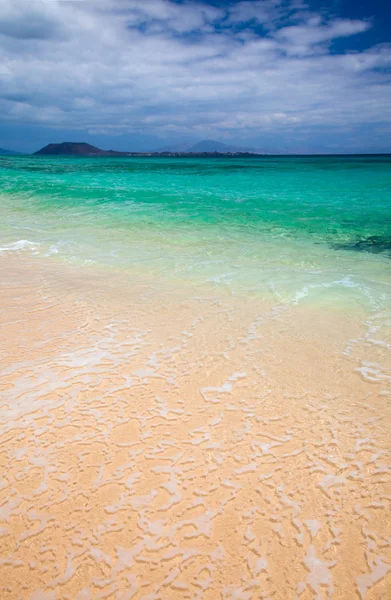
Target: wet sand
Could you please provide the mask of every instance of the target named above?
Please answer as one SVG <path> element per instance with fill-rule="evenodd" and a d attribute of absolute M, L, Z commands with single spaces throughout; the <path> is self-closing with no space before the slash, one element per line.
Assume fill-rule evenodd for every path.
<path fill-rule="evenodd" d="M 0 356 L 1 379 L 0 492 L 0 598 L 6 600 L 130 600 L 187 599 L 191 600 L 320 599 L 385 599 L 391 597 L 390 449 L 391 377 L 389 349 L 370 338 L 371 323 L 358 305 L 347 311 L 306 305 L 277 306 L 255 297 L 233 297 L 221 289 L 191 289 L 186 285 L 165 286 L 148 279 L 115 275 L 87 267 L 71 267 L 40 259 L 3 256 L 0 262 L 0 280 L 2 284 Z"/>

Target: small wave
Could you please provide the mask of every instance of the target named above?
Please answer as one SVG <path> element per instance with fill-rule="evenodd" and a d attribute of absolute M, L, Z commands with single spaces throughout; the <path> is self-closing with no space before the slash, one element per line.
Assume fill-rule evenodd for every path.
<path fill-rule="evenodd" d="M 391 381 L 391 370 L 383 368 L 380 364 L 363 361 L 361 366 L 355 370 L 360 373 L 365 380 L 378 383 L 389 382 Z"/>
<path fill-rule="evenodd" d="M 28 240 L 21 240 L 14 242 L 1 247 L 0 248 L 0 253 L 16 251 L 27 249 L 35 250 L 41 244 L 33 242 L 32 242 Z"/>
<path fill-rule="evenodd" d="M 309 284 L 304 286 L 301 290 L 297 291 L 291 301 L 291 305 L 297 305 L 304 298 L 310 295 L 311 291 L 316 289 L 329 288 L 337 287 L 337 286 L 345 288 L 360 288 L 359 284 L 355 283 L 351 278 L 347 276 L 339 280 L 329 282 L 314 284 Z"/>

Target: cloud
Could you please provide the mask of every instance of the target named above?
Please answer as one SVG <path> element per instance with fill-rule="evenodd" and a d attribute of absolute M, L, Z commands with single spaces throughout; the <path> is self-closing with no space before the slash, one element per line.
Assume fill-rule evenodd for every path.
<path fill-rule="evenodd" d="M 11 123 L 33 123 L 62 128 L 75 128 L 116 132 L 135 131 L 165 136 L 169 133 L 244 137 L 258 132 L 317 127 L 353 127 L 369 123 L 391 122 L 391 83 L 387 71 L 391 63 L 391 47 L 385 44 L 354 52 L 330 53 L 329 46 L 335 40 L 355 36 L 368 30 L 372 23 L 363 20 L 329 19 L 309 11 L 302 2 L 282 2 L 278 0 L 244 1 L 221 8 L 198 2 L 176 2 L 169 0 L 103 0 L 99 2 L 82 0 L 2 0 L 0 7 L 0 109 L 4 119 Z"/>
<path fill-rule="evenodd" d="M 287 14 L 287 8 L 283 6 L 283 3 L 278 0 L 257 0 L 253 1 L 245 0 L 229 7 L 227 17 L 227 23 L 243 24 L 247 24 L 252 21 L 257 24 L 262 24 L 272 26 L 273 22 Z"/>
<path fill-rule="evenodd" d="M 17 0 L 14 2 L 5 1 L 0 4 L 0 35 L 20 39 L 52 39 L 59 35 L 60 31 L 58 27 L 59 23 L 55 16 L 58 7 L 55 2 L 51 5 L 43 2 L 34 2 L 28 3 Z"/>
<path fill-rule="evenodd" d="M 337 38 L 346 37 L 362 33 L 370 28 L 370 23 L 365 21 L 344 19 L 345 20 L 335 20 L 324 25 L 320 16 L 310 18 L 305 24 L 293 26 L 288 26 L 278 30 L 275 34 L 275 38 L 286 48 L 287 53 L 301 55 L 310 54 L 314 52 L 319 53 L 318 45 L 325 42 L 329 42 Z"/>
<path fill-rule="evenodd" d="M 179 6 L 173 3 L 162 0 L 149 0 L 143 4 L 140 2 L 134 8 L 129 4 L 128 10 L 124 11 L 128 18 L 132 18 L 133 23 L 137 26 L 141 24 L 147 29 L 161 25 L 160 31 L 167 29 L 179 33 L 184 33 L 196 30 L 202 30 L 205 26 L 214 22 L 220 19 L 224 16 L 224 12 L 214 7 L 206 5 L 189 3 Z"/>

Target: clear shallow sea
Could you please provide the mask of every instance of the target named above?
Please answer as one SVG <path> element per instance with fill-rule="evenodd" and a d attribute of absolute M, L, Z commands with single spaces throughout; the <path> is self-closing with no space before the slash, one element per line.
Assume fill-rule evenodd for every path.
<path fill-rule="evenodd" d="M 27 157 L 0 157 L 0 247 L 5 251 L 23 247 L 43 255 L 152 273 L 153 275 L 225 286 L 235 293 L 254 293 L 272 296 L 277 300 L 291 303 L 306 297 L 328 303 L 354 295 L 358 302 L 366 302 L 369 294 L 388 294 L 390 281 L 391 235 L 391 156 L 275 157 L 247 159 L 199 159 L 151 158 L 99 159 Z"/>

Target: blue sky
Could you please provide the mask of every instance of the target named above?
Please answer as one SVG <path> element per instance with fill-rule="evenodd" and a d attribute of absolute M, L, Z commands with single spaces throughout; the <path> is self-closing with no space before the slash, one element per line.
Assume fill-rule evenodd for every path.
<path fill-rule="evenodd" d="M 213 139 L 266 152 L 391 152 L 391 4 L 385 0 L 209 0 L 0 0 L 0 147 L 31 152 L 52 141 L 87 141 L 105 148 L 124 150 L 150 150 L 187 140 Z"/>

